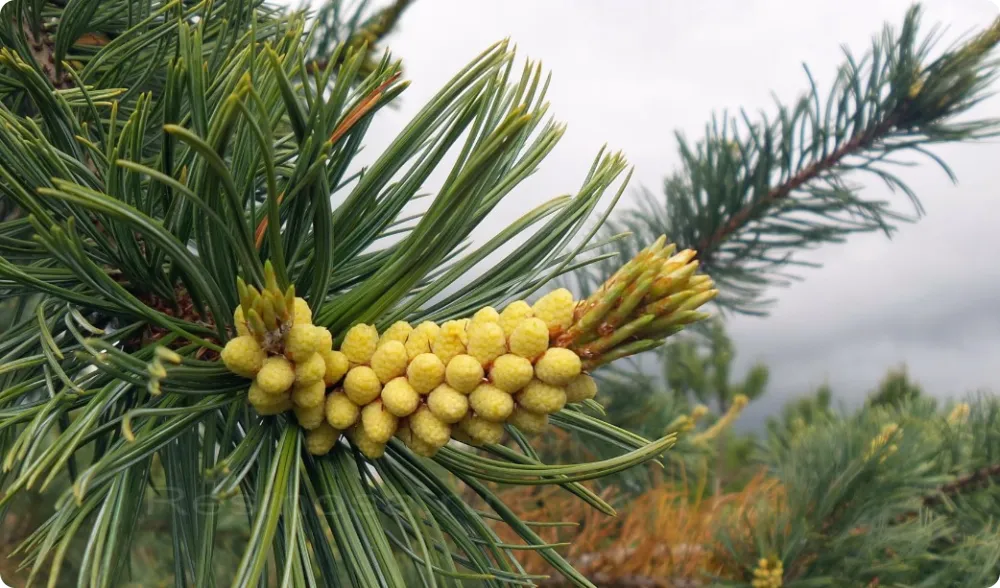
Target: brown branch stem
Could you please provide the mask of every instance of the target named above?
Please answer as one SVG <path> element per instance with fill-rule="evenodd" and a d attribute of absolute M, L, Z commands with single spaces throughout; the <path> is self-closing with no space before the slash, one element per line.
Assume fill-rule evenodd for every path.
<path fill-rule="evenodd" d="M 972 472 L 938 488 L 935 492 L 924 497 L 923 502 L 924 507 L 932 507 L 943 503 L 946 498 L 951 498 L 966 492 L 975 490 L 986 486 L 995 478 L 1000 478 L 1000 464 L 994 464 Z"/>
<path fill-rule="evenodd" d="M 806 184 L 837 165 L 846 157 L 858 150 L 868 148 L 896 125 L 897 117 L 890 117 L 880 124 L 854 137 L 823 158 L 805 167 L 782 184 L 772 188 L 764 198 L 750 203 L 737 212 L 727 223 L 715 231 L 710 237 L 701 239 L 695 248 L 706 265 L 710 263 L 712 252 L 735 232 L 745 225 L 762 211 L 772 206 Z"/>
<path fill-rule="evenodd" d="M 953 481 L 938 487 L 935 491 L 924 496 L 921 501 L 923 508 L 931 508 L 944 503 L 946 499 L 950 499 L 964 493 L 973 491 L 986 486 L 995 479 L 1000 479 L 1000 463 L 984 467 L 958 478 Z M 919 511 L 912 511 L 896 516 L 894 522 L 898 524 L 914 519 L 919 515 Z"/>

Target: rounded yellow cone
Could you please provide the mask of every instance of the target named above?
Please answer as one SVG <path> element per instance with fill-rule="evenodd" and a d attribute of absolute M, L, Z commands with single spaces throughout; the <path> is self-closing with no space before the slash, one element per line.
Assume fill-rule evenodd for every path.
<path fill-rule="evenodd" d="M 548 347 L 549 339 L 549 332 L 545 322 L 537 318 L 530 318 L 525 320 L 512 331 L 508 342 L 511 353 L 533 361 L 544 353 Z"/>
<path fill-rule="evenodd" d="M 414 414 L 409 417 L 409 427 L 412 433 L 430 446 L 437 448 L 443 447 L 449 440 L 451 431 L 450 426 L 439 419 L 425 406 L 418 409 Z"/>
<path fill-rule="evenodd" d="M 376 442 L 368 436 L 363 427 L 359 425 L 352 428 L 348 436 L 354 446 L 368 459 L 380 459 L 384 454 L 385 448 L 385 444 Z"/>
<path fill-rule="evenodd" d="M 302 362 L 295 363 L 295 381 L 297 385 L 301 385 L 310 384 L 316 382 L 321 382 L 324 378 L 326 371 L 326 364 L 322 353 L 313 353 L 309 358 Z"/>
<path fill-rule="evenodd" d="M 470 355 L 460 354 L 451 359 L 447 365 L 445 377 L 446 381 L 450 387 L 462 393 L 467 394 L 476 388 L 483 381 L 484 375 L 483 367 L 477 359 Z"/>
<path fill-rule="evenodd" d="M 406 349 L 403 343 L 395 340 L 390 340 L 379 346 L 373 354 L 370 361 L 371 367 L 375 372 L 380 381 L 384 383 L 405 374 L 408 363 L 408 357 Z"/>
<path fill-rule="evenodd" d="M 464 433 L 476 444 L 494 444 L 498 443 L 503 439 L 504 431 L 502 424 L 485 420 L 470 413 L 460 422 L 459 426 Z"/>
<path fill-rule="evenodd" d="M 319 427 L 324 421 L 325 416 L 323 403 L 314 406 L 306 407 L 295 405 L 293 409 L 296 419 L 301 427 L 307 430 L 313 430 Z"/>
<path fill-rule="evenodd" d="M 546 428 L 548 424 L 548 414 L 539 414 L 528 411 L 520 407 L 516 407 L 507 422 L 518 429 L 522 432 L 531 435 L 541 434 Z"/>
<path fill-rule="evenodd" d="M 428 458 L 432 457 L 438 452 L 439 448 L 433 446 L 425 442 L 418 437 L 412 434 L 407 424 L 406 426 L 401 426 L 397 432 L 397 436 L 414 454 Z"/>
<path fill-rule="evenodd" d="M 490 322 L 472 323 L 469 328 L 469 338 L 466 352 L 484 366 L 490 365 L 494 360 L 507 352 L 507 346 L 506 337 L 502 328 L 498 323 Z"/>
<path fill-rule="evenodd" d="M 490 369 L 489 378 L 492 384 L 504 391 L 512 394 L 519 391 L 527 385 L 534 378 L 534 368 L 529 360 L 513 354 L 506 354 L 496 359 Z"/>
<path fill-rule="evenodd" d="M 427 398 L 427 405 L 430 410 L 438 419 L 447 424 L 452 424 L 458 422 L 465 416 L 469 409 L 469 398 L 447 384 L 443 384 L 434 389 Z"/>
<path fill-rule="evenodd" d="M 538 380 L 533 380 L 517 395 L 517 402 L 523 408 L 531 412 L 542 414 L 549 414 L 560 411 L 565 405 L 567 397 L 564 389 L 544 383 Z"/>
<path fill-rule="evenodd" d="M 415 331 L 423 332 L 429 341 L 433 341 L 437 336 L 440 331 L 440 327 L 434 321 L 425 321 L 416 326 Z"/>
<path fill-rule="evenodd" d="M 359 406 L 354 403 L 342 392 L 335 392 L 326 397 L 325 408 L 325 416 L 328 423 L 334 428 L 340 430 L 346 430 L 355 424 L 359 418 L 360 412 Z"/>
<path fill-rule="evenodd" d="M 597 385 L 594 379 L 590 375 L 584 374 L 580 374 L 571 380 L 566 386 L 567 402 L 574 403 L 583 401 L 595 398 L 597 393 Z M 700 413 L 697 419 L 705 415 Z M 707 410 L 703 405 L 702 409 Z M 696 410 L 700 411 L 697 406 Z M 695 413 L 692 413 L 693 418 Z"/>
<path fill-rule="evenodd" d="M 296 363 L 307 360 L 312 354 L 325 351 L 332 348 L 332 334 L 325 328 L 308 324 L 293 324 L 285 338 L 285 354 Z"/>
<path fill-rule="evenodd" d="M 265 392 L 254 382 L 250 386 L 248 392 L 248 402 L 260 411 L 262 409 L 269 412 L 279 406 L 284 406 L 290 402 L 290 394 L 286 393 L 282 394 L 269 394 Z M 292 409 L 289 404 L 285 410 Z M 271 414 L 279 414 L 272 411 Z M 283 410 L 278 412 L 285 412 Z"/>
<path fill-rule="evenodd" d="M 407 338 L 405 343 L 408 359 L 411 361 L 419 355 L 431 352 L 430 340 L 426 332 L 417 330 L 413 330 Z"/>
<path fill-rule="evenodd" d="M 349 370 L 345 378 L 343 387 L 346 394 L 351 401 L 360 406 L 367 404 L 378 398 L 382 388 L 380 380 L 372 368 L 365 366 L 357 366 Z"/>
<path fill-rule="evenodd" d="M 244 335 L 230 340 L 225 346 L 221 354 L 221 358 L 225 366 L 234 373 L 246 378 L 253 378 L 261 370 L 266 358 L 266 354 L 254 338 L 248 335 Z"/>
<path fill-rule="evenodd" d="M 499 323 L 500 319 L 500 314 L 493 308 L 488 306 L 481 309 L 474 314 L 471 323 L 479 323 L 484 322 Z"/>
<path fill-rule="evenodd" d="M 398 421 L 397 417 L 384 408 L 381 402 L 377 401 L 369 404 L 362 409 L 361 414 L 361 423 L 368 438 L 377 443 L 387 443 L 395 433 L 398 425 Z"/>
<path fill-rule="evenodd" d="M 490 384 L 481 384 L 469 396 L 469 405 L 481 419 L 493 422 L 503 422 L 510 416 L 514 408 L 514 401 L 511 395 Z"/>
<path fill-rule="evenodd" d="M 390 326 L 381 336 L 378 343 L 379 347 L 390 341 L 397 341 L 400 343 L 405 343 L 410 335 L 414 330 L 410 324 L 404 321 L 398 321 Z"/>
<path fill-rule="evenodd" d="M 552 334 L 559 333 L 569 328 L 572 322 L 575 306 L 572 293 L 563 287 L 545 295 L 532 306 L 534 316 L 544 321 Z"/>
<path fill-rule="evenodd" d="M 332 386 L 340 382 L 350 368 L 349 361 L 344 353 L 332 349 L 320 352 L 325 364 L 324 381 L 327 386 Z"/>
<path fill-rule="evenodd" d="M 445 373 L 445 365 L 437 355 L 429 353 L 425 353 L 417 356 L 409 363 L 406 374 L 411 386 L 420 394 L 428 394 L 444 381 Z"/>
<path fill-rule="evenodd" d="M 293 387 L 292 396 L 292 400 L 297 406 L 309 408 L 323 405 L 326 397 L 325 385 L 321 379 L 307 384 L 297 384 Z"/>
<path fill-rule="evenodd" d="M 509 338 L 517 326 L 527 319 L 533 317 L 533 310 L 525 301 L 520 300 L 511 303 L 499 314 L 499 325 L 504 329 L 505 336 Z"/>
<path fill-rule="evenodd" d="M 306 436 L 306 447 L 308 452 L 313 455 L 320 456 L 328 454 L 336 444 L 340 436 L 340 431 L 336 430 L 326 423 L 321 423 L 316 429 L 309 431 Z"/>
<path fill-rule="evenodd" d="M 456 321 L 448 321 L 442 326 L 438 336 L 431 340 L 432 352 L 440 358 L 445 365 L 455 356 L 465 353 L 467 336 L 464 328 L 460 322 Z"/>
<path fill-rule="evenodd" d="M 267 395 L 271 398 L 277 398 L 276 402 L 272 404 L 253 404 L 254 408 L 261 416 L 272 416 L 281 414 L 293 410 L 294 406 L 289 393 L 277 396 Z"/>
<path fill-rule="evenodd" d="M 345 335 L 342 343 L 340 349 L 353 364 L 367 364 L 376 350 L 379 338 L 377 330 L 373 326 L 364 324 L 357 324 L 349 329 Z"/>
<path fill-rule="evenodd" d="M 312 312 L 307 302 L 302 298 L 296 296 L 293 306 L 293 324 L 312 324 Z"/>
<path fill-rule="evenodd" d="M 263 364 L 256 376 L 255 381 L 263 392 L 276 395 L 286 393 L 291 387 L 295 380 L 295 373 L 293 365 L 286 358 L 279 356 L 273 356 L 264 360 Z"/>
<path fill-rule="evenodd" d="M 413 413 L 416 409 L 420 402 L 420 396 L 405 377 L 398 377 L 386 383 L 382 390 L 380 397 L 384 406 L 389 412 L 398 417 L 406 417 Z"/>
<path fill-rule="evenodd" d="M 538 379 L 548 384 L 556 386 L 564 386 L 581 374 L 582 363 L 578 355 L 568 349 L 556 347 L 547 350 L 535 364 L 535 374 Z"/>

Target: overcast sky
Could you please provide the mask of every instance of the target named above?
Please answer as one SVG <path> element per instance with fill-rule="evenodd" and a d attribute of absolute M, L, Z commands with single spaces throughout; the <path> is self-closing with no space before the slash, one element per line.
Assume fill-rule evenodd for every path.
<path fill-rule="evenodd" d="M 567 134 L 537 174 L 512 194 L 496 215 L 507 222 L 542 200 L 575 190 L 598 149 L 605 143 L 624 152 L 637 169 L 631 187 L 659 190 L 663 177 L 677 166 L 675 128 L 697 137 L 713 111 L 770 108 L 772 90 L 787 103 L 805 89 L 804 61 L 819 81 L 831 81 L 844 43 L 860 55 L 886 21 L 899 25 L 909 4 L 904 0 L 704 0 L 697 2 L 674 0 L 416 0 L 389 44 L 402 59 L 411 83 L 397 111 L 384 113 L 373 129 L 372 150 L 385 143 L 444 82 L 488 45 L 509 35 L 521 54 L 539 60 L 555 74 L 549 95 L 552 114 L 569 125 Z M 741 369 L 758 360 L 773 368 L 768 402 L 752 407 L 744 422 L 757 422 L 781 402 L 829 381 L 839 398 L 854 402 L 874 386 L 889 367 L 906 362 L 912 375 L 936 396 L 955 396 L 986 388 L 1000 389 L 1000 207 L 1000 142 L 938 148 L 960 178 L 954 186 L 940 169 L 928 164 L 901 174 L 921 196 L 928 216 L 915 225 L 904 226 L 890 242 L 882 235 L 862 235 L 843 245 L 826 247 L 807 256 L 826 267 L 804 271 L 805 282 L 772 293 L 780 299 L 767 319 L 736 318 L 730 321 Z M 947 25 L 946 40 L 988 23 L 998 11 L 989 0 L 934 0 L 925 3 L 924 25 Z M 1000 118 L 1000 100 L 994 99 L 980 106 L 979 116 Z M 873 181 L 865 196 L 898 198 Z"/>

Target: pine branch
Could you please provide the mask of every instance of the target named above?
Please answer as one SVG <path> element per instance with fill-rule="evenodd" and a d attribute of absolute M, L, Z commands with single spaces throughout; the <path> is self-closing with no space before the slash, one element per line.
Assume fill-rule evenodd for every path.
<path fill-rule="evenodd" d="M 988 487 L 996 481 L 1000 481 L 1000 464 L 989 465 L 940 486 L 932 492 L 924 495 L 921 501 L 923 508 L 932 508 L 954 500 L 957 497 L 963 494 L 975 492 Z M 895 517 L 893 523 L 901 524 L 915 519 L 920 516 L 920 512 L 916 510 L 903 513 Z"/>
<path fill-rule="evenodd" d="M 934 402 L 918 397 L 880 406 L 865 406 L 853 415 L 814 422 L 800 430 L 786 443 L 772 444 L 765 458 L 786 491 L 787 500 L 760 519 L 746 522 L 746 536 L 726 530 L 719 554 L 738 557 L 734 564 L 746 570 L 769 550 L 782 555 L 786 581 L 821 583 L 834 579 L 853 585 L 869 585 L 876 578 L 885 585 L 907 585 L 933 578 L 934 585 L 970 585 L 970 575 L 987 583 L 995 581 L 1000 550 L 996 543 L 994 486 L 981 493 L 974 493 L 1000 477 L 996 451 L 1000 432 L 1000 401 L 986 394 L 976 402 L 963 403 L 941 413 Z M 971 472 L 955 477 L 953 471 Z M 961 494 L 966 499 L 950 501 Z"/>
<path fill-rule="evenodd" d="M 879 140 L 887 135 L 896 125 L 896 121 L 891 118 L 851 139 L 819 161 L 810 164 L 798 172 L 781 185 L 774 187 L 762 198 L 752 202 L 732 216 L 728 223 L 718 229 L 714 234 L 700 240 L 696 247 L 698 251 L 706 252 L 703 259 L 705 266 L 713 266 L 713 253 L 736 233 L 746 228 L 752 220 L 766 215 L 769 210 L 780 206 L 780 201 L 791 196 L 795 192 L 825 173 L 829 173 L 837 168 L 845 158 L 858 152 L 869 149 Z"/>
<path fill-rule="evenodd" d="M 1000 37 L 1000 19 L 976 36 L 932 59 L 930 55 L 936 36 L 919 37 L 919 7 L 911 8 L 898 32 L 888 27 L 862 58 L 856 59 L 848 52 L 825 101 L 807 68 L 810 89 L 790 107 L 778 103 L 776 115 L 713 118 L 702 140 L 693 145 L 678 133 L 681 168 L 664 181 L 664 195 L 641 192 L 636 209 L 620 211 L 605 225 L 605 236 L 631 231 L 642 239 L 663 233 L 698 252 L 704 269 L 720 286 L 719 306 L 740 313 L 762 315 L 772 301 L 762 297 L 770 286 L 787 286 L 796 278 L 788 269 L 815 265 L 798 259 L 800 251 L 823 244 L 841 242 L 853 234 L 880 231 L 890 236 L 898 224 L 916 221 L 924 213 L 916 194 L 891 168 L 912 165 L 899 155 L 925 156 L 954 178 L 946 163 L 927 149 L 933 145 L 981 139 L 997 133 L 998 121 L 987 119 L 960 122 L 955 118 L 981 102 L 998 71 L 990 56 Z M 882 200 L 866 198 L 855 179 L 867 175 L 906 195 L 915 212 L 909 215 Z M 624 239 L 613 248 L 628 257 L 636 246 Z M 586 285 L 594 280 L 584 274 L 580 281 Z"/>
<path fill-rule="evenodd" d="M 54 41 L 52 35 L 43 30 L 37 37 L 31 27 L 25 24 L 22 28 L 31 50 L 31 54 L 35 62 L 41 69 L 55 88 L 66 88 L 71 86 L 72 82 L 68 74 L 64 72 L 57 72 L 55 61 Z"/>
<path fill-rule="evenodd" d="M 417 0 L 394 0 L 392 4 L 379 10 L 362 21 L 362 17 L 367 13 L 367 2 L 361 2 L 352 10 L 350 15 L 344 15 L 344 3 L 340 0 L 327 1 L 317 12 L 316 17 L 318 26 L 313 32 L 314 41 L 311 50 L 312 59 L 307 65 L 307 71 L 311 73 L 328 69 L 335 46 L 342 45 L 349 51 L 365 50 L 367 63 L 363 66 L 362 73 L 373 65 L 372 59 L 378 50 L 378 46 L 386 37 L 392 33 L 406 9 Z M 348 52 L 342 51 L 339 56 L 334 57 L 335 65 L 339 65 Z"/>
<path fill-rule="evenodd" d="M 978 469 L 970 474 L 962 476 L 951 482 L 943 485 L 934 492 L 924 497 L 923 502 L 925 507 L 933 507 L 964 493 L 971 492 L 987 487 L 996 479 L 1000 479 L 1000 463 Z"/>

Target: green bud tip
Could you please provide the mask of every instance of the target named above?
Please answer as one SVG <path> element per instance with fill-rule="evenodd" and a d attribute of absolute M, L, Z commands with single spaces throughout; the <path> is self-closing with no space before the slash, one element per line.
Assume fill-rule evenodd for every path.
<path fill-rule="evenodd" d="M 717 289 L 712 289 L 698 294 L 687 300 L 678 307 L 678 311 L 683 311 L 694 310 L 716 297 L 719 292 Z"/>
<path fill-rule="evenodd" d="M 245 282 L 241 278 L 237 277 L 237 288 L 240 304 L 243 308 L 244 312 L 248 311 L 249 299 L 250 295 Z"/>
<path fill-rule="evenodd" d="M 167 377 L 167 373 L 162 363 L 158 360 L 160 359 L 156 359 L 147 365 L 147 371 L 151 377 L 158 379 L 162 379 Z"/>
<path fill-rule="evenodd" d="M 254 286 L 250 285 L 248 287 L 248 293 L 249 307 L 253 308 L 261 297 L 261 293 Z M 248 308 L 244 310 L 249 310 Z"/>
<path fill-rule="evenodd" d="M 277 282 L 277 278 L 272 264 L 270 260 L 266 260 L 264 268 L 265 278 L 265 285 L 266 289 L 279 294 L 281 293 Z"/>
<path fill-rule="evenodd" d="M 252 308 L 247 313 L 246 318 L 249 328 L 258 338 L 264 334 L 267 330 L 263 320 L 256 309 Z"/>
<path fill-rule="evenodd" d="M 268 330 L 276 330 L 278 327 L 276 311 L 273 304 L 268 299 L 262 299 L 262 302 L 260 306 L 262 311 L 261 314 L 263 321 Z"/>
<path fill-rule="evenodd" d="M 158 379 L 150 379 L 147 384 L 147 389 L 150 394 L 154 396 L 160 396 L 162 393 Z"/>
<path fill-rule="evenodd" d="M 160 359 L 176 365 L 182 364 L 182 357 L 174 351 L 168 348 L 160 346 L 157 346 L 155 350 L 155 355 Z"/>
<path fill-rule="evenodd" d="M 287 304 L 285 296 L 279 293 L 272 294 L 271 299 L 276 315 L 282 321 L 289 319 L 289 313 L 290 309 Z"/>

